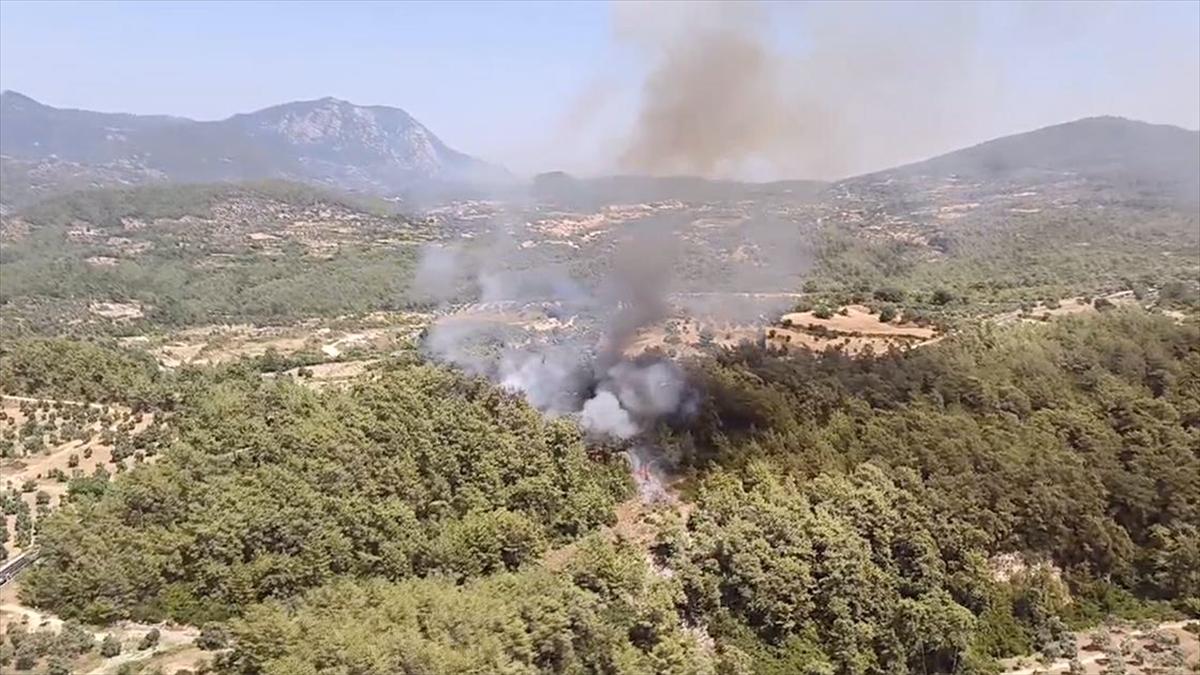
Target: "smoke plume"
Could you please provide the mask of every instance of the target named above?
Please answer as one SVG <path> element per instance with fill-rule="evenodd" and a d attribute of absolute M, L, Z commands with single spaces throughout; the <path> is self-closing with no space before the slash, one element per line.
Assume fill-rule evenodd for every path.
<path fill-rule="evenodd" d="M 691 174 L 712 175 L 721 170 L 773 152 L 776 145 L 794 140 L 790 104 L 780 95 L 785 91 L 776 59 L 759 40 L 752 22 L 734 20 L 720 26 L 703 28 L 687 39 L 667 44 L 657 57 L 659 61 L 644 85 L 645 99 L 631 140 L 621 159 L 622 166 L 654 174 Z"/>
<path fill-rule="evenodd" d="M 1196 42 L 1183 46 L 1178 30 L 1163 42 L 1122 43 L 1125 25 L 1144 25 L 1155 12 L 1143 3 L 900 3 L 867 2 L 809 3 L 638 3 L 614 4 L 614 36 L 645 70 L 637 94 L 612 89 L 610 98 L 635 97 L 636 113 L 616 159 L 625 171 L 663 175 L 681 173 L 734 178 L 840 178 L 920 160 L 988 139 L 1089 116 L 1113 114 L 1195 127 L 1200 93 Z M 1089 55 L 1105 70 L 1103 81 L 1083 79 L 1072 65 L 1086 45 L 1123 45 Z"/>
<path fill-rule="evenodd" d="M 482 300 L 480 311 L 445 316 L 429 328 L 422 347 L 431 358 L 454 364 L 472 374 L 488 377 L 507 390 L 521 393 L 531 405 L 550 415 L 578 415 L 581 426 L 591 434 L 627 440 L 663 417 L 688 413 L 693 405 L 681 370 L 670 361 L 626 357 L 627 347 L 640 328 L 664 316 L 670 241 L 641 238 L 629 242 L 617 253 L 611 274 L 594 288 L 585 288 L 560 269 L 511 270 L 503 266 L 507 256 L 502 246 L 484 246 L 491 255 L 482 257 L 436 247 L 425 249 L 417 272 L 427 295 L 446 298 L 461 278 L 472 277 Z M 524 312 L 535 312 L 550 329 L 516 325 L 486 315 L 493 310 L 501 316 L 512 318 Z"/>

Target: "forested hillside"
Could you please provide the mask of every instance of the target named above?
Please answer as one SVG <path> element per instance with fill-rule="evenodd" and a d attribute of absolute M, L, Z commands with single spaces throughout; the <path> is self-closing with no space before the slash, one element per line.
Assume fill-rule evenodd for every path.
<path fill-rule="evenodd" d="M 689 366 L 704 403 L 694 419 L 659 431 L 663 446 L 687 471 L 683 498 L 695 508 L 661 513 L 650 560 L 631 542 L 587 535 L 614 518 L 613 506 L 628 490 L 621 459 L 585 450 L 577 430 L 567 420 L 547 421 L 511 395 L 439 368 L 396 361 L 349 389 L 315 392 L 287 382 L 265 381 L 243 366 L 171 374 L 174 392 L 158 457 L 112 480 L 72 480 L 69 504 L 37 523 L 43 559 L 23 583 L 26 600 L 66 616 L 101 622 L 124 617 L 225 623 L 234 639 L 217 670 L 234 673 L 539 672 L 717 673 L 994 672 L 997 659 L 1030 652 L 1069 654 L 1070 630 L 1109 617 L 1200 615 L 1200 330 L 1132 308 L 1044 323 L 976 328 L 916 350 L 852 358 L 839 353 L 782 355 L 752 347 L 717 351 Z M 23 345 L 0 358 L 6 387 L 60 391 L 56 375 L 22 376 L 35 363 L 52 372 L 45 345 Z M 583 536 L 564 568 L 546 566 L 541 555 Z"/>
<path fill-rule="evenodd" d="M 344 574 L 395 579 L 433 574 L 464 578 L 521 567 L 550 546 L 575 538 L 611 519 L 614 500 L 627 490 L 619 459 L 588 459 L 577 430 L 562 422 L 547 422 L 522 402 L 487 385 L 427 366 L 400 366 L 350 391 L 319 394 L 285 381 L 263 381 L 255 371 L 237 368 L 176 383 L 182 397 L 171 414 L 172 437 L 162 461 L 139 467 L 106 486 L 98 500 L 83 496 L 38 526 L 45 561 L 29 578 L 30 600 L 67 616 L 101 622 L 126 617 L 198 622 L 226 618 L 261 600 L 291 596 Z"/>
<path fill-rule="evenodd" d="M 837 355 L 779 358 L 753 350 L 729 353 L 697 369 L 709 396 L 698 423 L 675 437 L 674 449 L 683 462 L 699 468 L 695 514 L 666 551 L 682 572 L 690 612 L 716 617 L 734 641 L 752 636 L 784 673 L 819 667 L 852 672 L 883 670 L 901 653 L 912 671 L 944 672 L 1049 645 L 1068 626 L 1137 607 L 1133 598 L 1167 601 L 1194 615 L 1200 608 L 1200 332 L 1134 311 L 1001 331 L 987 328 L 904 354 L 852 360 Z M 1012 552 L 1047 562 L 1005 582 L 990 562 Z"/>

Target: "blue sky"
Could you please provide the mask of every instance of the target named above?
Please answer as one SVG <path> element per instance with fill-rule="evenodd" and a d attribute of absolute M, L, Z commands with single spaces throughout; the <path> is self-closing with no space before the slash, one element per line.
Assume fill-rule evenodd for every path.
<path fill-rule="evenodd" d="M 125 3 L 20 3 L 0 2 L 0 87 L 20 91 L 51 105 L 214 119 L 286 101 L 334 96 L 358 103 L 392 105 L 406 109 L 453 146 L 528 172 L 564 167 L 592 172 L 610 170 L 625 132 L 635 123 L 642 80 L 654 64 L 654 43 L 665 26 L 687 23 L 688 7 L 650 8 L 602 3 Z M 971 6 L 928 5 L 833 7 L 768 4 L 764 38 L 783 59 L 803 59 L 823 45 L 845 50 L 852 60 L 879 43 L 917 55 L 888 53 L 882 63 L 913 63 L 913 70 L 896 70 L 874 101 L 853 97 L 854 86 L 821 78 L 794 85 L 840 114 L 840 97 L 849 96 L 846 118 L 856 120 L 864 133 L 911 137 L 912 142 L 859 157 L 863 166 L 941 152 L 959 144 L 1088 115 L 1110 113 L 1197 128 L 1200 117 L 1200 2 L 1171 3 Z M 615 39 L 614 23 L 632 23 L 643 41 Z M 905 125 L 913 119 L 941 121 L 910 132 Z M 962 52 L 937 52 L 949 43 Z M 875 111 L 897 110 L 892 118 Z"/>

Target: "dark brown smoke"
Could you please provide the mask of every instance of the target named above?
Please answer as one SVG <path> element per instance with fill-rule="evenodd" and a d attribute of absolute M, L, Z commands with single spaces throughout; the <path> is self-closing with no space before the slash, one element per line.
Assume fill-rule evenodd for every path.
<path fill-rule="evenodd" d="M 713 175 L 729 167 L 768 154 L 790 139 L 789 102 L 783 99 L 778 64 L 759 39 L 753 27 L 745 26 L 705 27 L 688 39 L 666 45 L 657 66 L 645 82 L 643 104 L 633 136 L 620 161 L 626 169 L 654 174 L 692 174 Z"/>
<path fill-rule="evenodd" d="M 1146 3 L 1031 3 L 1025 4 L 880 2 L 742 3 L 617 3 L 614 13 L 615 37 L 645 65 L 636 114 L 616 156 L 624 171 L 654 174 L 695 174 L 725 178 L 839 178 L 916 161 L 995 137 L 1092 115 L 1116 114 L 1158 121 L 1195 118 L 1198 88 L 1196 49 L 1141 43 L 1120 46 L 1147 67 L 1105 74 L 1122 81 L 1121 94 L 1098 97 L 1066 67 L 1041 67 L 1041 58 L 1063 58 L 1064 44 L 1086 43 L 1112 31 L 1112 25 L 1142 20 Z"/>

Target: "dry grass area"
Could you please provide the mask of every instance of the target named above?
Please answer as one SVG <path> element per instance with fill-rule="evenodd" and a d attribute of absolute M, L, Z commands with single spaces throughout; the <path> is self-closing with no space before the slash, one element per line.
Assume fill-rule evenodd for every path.
<path fill-rule="evenodd" d="M 637 548 L 647 551 L 647 557 L 661 525 L 670 519 L 681 518 L 685 521 L 694 509 L 694 504 L 677 500 L 670 502 L 645 503 L 640 497 L 635 497 L 615 506 L 616 523 L 601 529 L 598 534 L 603 538 L 612 541 L 622 540 L 630 543 Z M 565 568 L 575 556 L 579 545 L 579 541 L 548 551 L 542 558 L 543 565 L 549 570 L 556 571 Z"/>
<path fill-rule="evenodd" d="M 786 327 L 789 324 L 797 328 L 823 330 L 846 335 L 860 334 L 873 337 L 893 337 L 920 340 L 928 340 L 934 338 L 937 333 L 935 329 L 901 321 L 886 323 L 880 321 L 877 314 L 872 314 L 868 307 L 861 305 L 849 305 L 827 319 L 819 318 L 812 312 L 796 312 L 783 315 L 779 322 Z"/>
<path fill-rule="evenodd" d="M 666 461 L 659 451 L 643 447 L 632 448 L 625 453 L 630 463 L 629 467 L 637 489 L 637 494 L 614 507 L 615 522 L 599 531 L 599 536 L 609 541 L 624 541 L 641 550 L 650 566 L 661 574 L 671 573 L 658 564 L 651 552 L 658 534 L 663 526 L 673 521 L 684 523 L 694 510 L 695 505 L 682 499 L 679 488 L 682 477 Z M 543 563 L 549 570 L 561 570 L 575 557 L 580 541 L 548 551 L 543 557 Z"/>
<path fill-rule="evenodd" d="M 516 303 L 478 303 L 461 307 L 456 311 L 441 318 L 439 323 L 450 325 L 458 321 L 505 326 L 540 333 L 545 333 L 575 328 L 575 316 L 562 319 L 550 315 L 544 307 L 534 303 L 523 305 Z"/>
<path fill-rule="evenodd" d="M 632 204 L 619 204 L 604 206 L 598 212 L 585 214 L 563 212 L 549 213 L 544 217 L 532 223 L 533 227 L 546 236 L 585 241 L 606 231 L 610 228 L 650 217 L 660 213 L 683 209 L 683 203 L 676 201 L 659 202 Z"/>
<path fill-rule="evenodd" d="M 706 342 L 730 348 L 744 342 L 764 341 L 774 349 L 788 351 L 794 348 L 820 352 L 834 347 L 850 354 L 858 354 L 869 350 L 879 353 L 894 349 L 904 349 L 934 342 L 940 339 L 935 329 L 902 322 L 884 323 L 865 306 L 851 305 L 843 309 L 845 314 L 835 314 L 829 319 L 818 318 L 809 311 L 784 314 L 777 324 L 771 327 L 716 321 L 707 322 L 699 319 L 674 319 L 641 331 L 627 351 L 631 355 L 657 348 L 669 354 L 682 355 L 697 353 Z"/>
<path fill-rule="evenodd" d="M 174 334 L 164 343 L 150 350 L 164 367 L 175 368 L 184 365 L 213 365 L 248 357 L 262 356 L 272 349 L 283 355 L 294 353 L 308 349 L 319 349 L 322 344 L 321 336 L 302 327 L 258 327 L 247 325 L 230 325 L 206 327 L 191 329 Z"/>
<path fill-rule="evenodd" d="M 292 378 L 299 383 L 317 389 L 335 385 L 343 385 L 348 384 L 366 372 L 373 364 L 378 363 L 378 359 L 367 359 L 363 360 L 323 363 L 284 371 L 278 375 L 270 374 L 265 375 L 275 377 L 282 376 Z"/>
<path fill-rule="evenodd" d="M 136 303 L 126 303 L 103 302 L 89 304 L 89 309 L 92 313 L 102 317 L 117 320 L 125 320 L 142 318 L 144 314 L 142 306 Z"/>
<path fill-rule="evenodd" d="M 198 665 L 211 662 L 215 654 L 190 645 L 159 651 L 143 662 L 143 671 L 155 672 L 155 668 L 166 675 L 171 675 L 183 671 L 200 672 Z"/>
<path fill-rule="evenodd" d="M 353 320 L 309 321 L 283 326 L 256 326 L 245 324 L 204 326 L 176 332 L 163 337 L 141 336 L 123 339 L 124 345 L 147 349 L 166 368 L 177 368 L 184 365 L 213 365 L 262 356 L 271 351 L 284 355 L 306 352 L 322 354 L 334 360 L 355 349 L 369 352 L 390 350 L 395 340 L 411 334 L 428 321 L 428 315 L 415 313 L 391 313 L 379 312 Z"/>
<path fill-rule="evenodd" d="M 1153 625 L 1141 625 L 1119 624 L 1077 633 L 1075 639 L 1078 652 L 1077 658 L 1085 673 L 1092 675 L 1116 671 L 1110 669 L 1112 658 L 1121 658 L 1124 663 L 1123 672 L 1133 675 L 1151 675 L 1200 671 L 1200 622 L 1192 620 L 1169 622 Z M 1003 661 L 1004 675 L 1034 675 L 1038 673 L 1064 673 L 1070 671 L 1070 660 L 1060 659 L 1044 663 L 1033 657 L 1022 657 Z"/>

